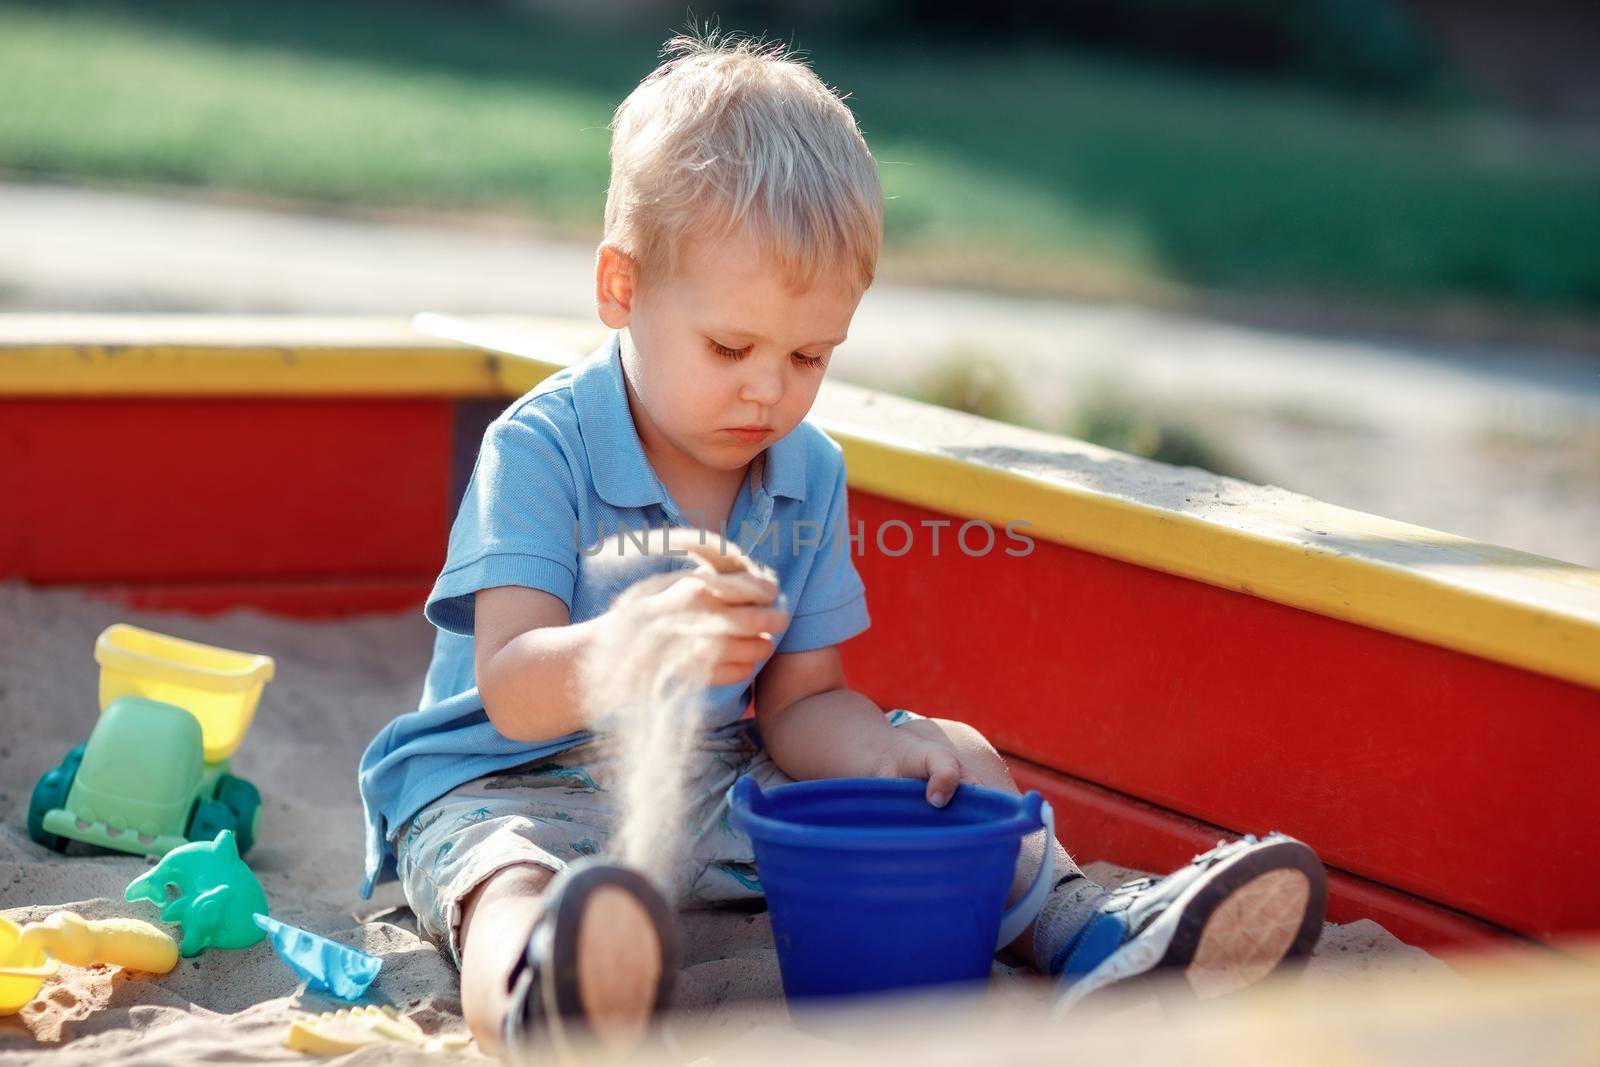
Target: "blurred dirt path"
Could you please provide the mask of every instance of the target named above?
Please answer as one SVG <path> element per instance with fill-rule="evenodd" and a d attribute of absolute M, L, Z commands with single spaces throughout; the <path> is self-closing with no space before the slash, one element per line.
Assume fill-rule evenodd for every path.
<path fill-rule="evenodd" d="M 1562 352 L 1487 347 L 1446 349 L 1238 327 L 1172 312 L 879 283 L 865 297 L 834 373 L 848 380 L 904 392 L 932 368 L 958 357 L 988 359 L 1017 384 L 1028 416 L 1044 428 L 1061 428 L 1086 397 L 1115 394 L 1166 419 L 1188 422 L 1238 461 L 1244 475 L 1345 505 L 1588 565 L 1600 561 L 1600 361 Z M 539 236 L 523 227 L 307 214 L 219 200 L 37 184 L 0 183 L 0 311 L 127 311 L 410 314 L 416 310 L 592 317 L 592 246 Z"/>

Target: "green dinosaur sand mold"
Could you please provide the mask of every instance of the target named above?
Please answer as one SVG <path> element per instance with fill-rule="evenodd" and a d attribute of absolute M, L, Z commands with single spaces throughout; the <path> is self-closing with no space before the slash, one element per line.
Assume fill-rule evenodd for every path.
<path fill-rule="evenodd" d="M 147 900 L 162 907 L 161 920 L 182 924 L 183 932 L 179 947 L 183 957 L 190 957 L 209 947 L 237 949 L 250 947 L 265 938 L 265 932 L 253 920 L 254 913 L 268 913 L 267 897 L 250 868 L 240 859 L 233 831 L 221 830 L 212 842 L 193 842 L 169 851 L 155 867 L 129 884 L 124 893 L 127 901 Z M 168 886 L 175 886 L 179 895 L 168 901 Z"/>

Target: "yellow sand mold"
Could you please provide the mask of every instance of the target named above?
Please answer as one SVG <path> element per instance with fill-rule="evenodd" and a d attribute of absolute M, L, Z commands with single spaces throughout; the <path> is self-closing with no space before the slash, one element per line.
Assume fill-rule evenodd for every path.
<path fill-rule="evenodd" d="M 430 1038 L 413 1019 L 400 1015 L 392 1006 L 366 1005 L 299 1019 L 292 1024 L 284 1042 L 290 1049 L 325 1056 L 337 1056 L 372 1044 L 401 1044 L 432 1052 L 463 1048 L 470 1040 L 463 1036 Z"/>
<path fill-rule="evenodd" d="M 129 970 L 166 974 L 177 964 L 179 948 L 170 936 L 147 922 L 122 918 L 87 920 L 72 912 L 56 912 L 44 920 L 20 927 L 0 916 L 0 1015 L 15 1013 L 35 997 L 45 979 L 55 974 L 61 963 L 82 967 L 109 964 Z"/>

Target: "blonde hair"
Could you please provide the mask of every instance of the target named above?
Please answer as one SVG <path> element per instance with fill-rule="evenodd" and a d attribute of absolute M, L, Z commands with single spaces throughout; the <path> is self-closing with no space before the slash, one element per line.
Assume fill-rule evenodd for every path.
<path fill-rule="evenodd" d="M 717 37 L 714 31 L 704 37 L 677 35 L 661 50 L 664 61 L 617 107 L 612 124 L 612 171 L 606 204 L 604 241 L 632 257 L 643 275 L 670 277 L 677 271 L 680 246 L 687 239 L 714 239 L 740 232 L 750 235 L 798 289 L 807 289 L 824 277 L 841 277 L 865 290 L 873 279 L 882 239 L 882 192 L 874 161 L 849 107 L 804 64 L 775 43 Z"/>

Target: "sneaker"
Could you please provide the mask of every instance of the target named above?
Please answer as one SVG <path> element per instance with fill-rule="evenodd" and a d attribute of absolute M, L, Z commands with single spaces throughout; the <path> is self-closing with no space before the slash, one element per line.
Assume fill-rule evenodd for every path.
<path fill-rule="evenodd" d="M 546 1048 L 565 1054 L 596 1044 L 614 1053 L 632 1050 L 644 1041 L 656 1016 L 668 1006 L 679 960 L 675 919 L 665 899 L 640 872 L 596 857 L 579 861 L 560 872 L 545 891 L 543 909 L 509 981 L 510 1002 L 502 1037 L 512 1060 L 519 1063 Z"/>
<path fill-rule="evenodd" d="M 1302 842 L 1274 832 L 1259 840 L 1253 835 L 1217 846 L 1165 878 L 1137 878 L 1111 891 L 1082 930 L 1051 961 L 1050 972 L 1057 975 L 1062 990 L 1055 1011 L 1065 1011 L 1098 990 L 1160 969 L 1181 973 L 1196 996 L 1205 999 L 1230 993 L 1260 981 L 1287 960 L 1298 963 L 1311 953 L 1320 936 L 1327 896 L 1325 870 L 1314 852 Z"/>

